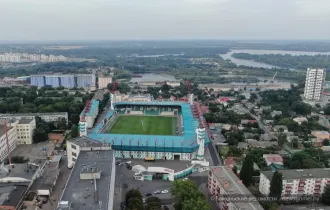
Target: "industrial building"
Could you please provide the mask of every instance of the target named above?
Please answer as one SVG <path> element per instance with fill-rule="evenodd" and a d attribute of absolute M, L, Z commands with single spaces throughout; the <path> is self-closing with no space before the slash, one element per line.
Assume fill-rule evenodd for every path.
<path fill-rule="evenodd" d="M 207 185 L 210 192 L 214 197 L 214 199 L 218 205 L 220 210 L 237 210 L 244 209 L 263 210 L 262 206 L 258 203 L 257 199 L 253 196 L 238 177 L 229 169 L 225 166 L 217 166 L 211 167 L 208 173 L 208 183 Z"/>
<path fill-rule="evenodd" d="M 30 81 L 32 86 L 43 87 L 48 86 L 55 87 L 76 88 L 74 87 L 81 88 L 95 88 L 96 84 L 96 78 L 95 74 L 75 74 L 77 75 L 69 74 L 47 74 L 43 75 L 31 75 L 30 77 Z"/>
<path fill-rule="evenodd" d="M 330 168 L 313 168 L 311 169 L 301 169 L 279 170 L 279 171 L 283 176 L 283 184 L 282 197 L 303 196 L 319 196 L 323 193 L 326 186 L 330 184 Z M 260 176 L 259 191 L 265 195 L 269 195 L 270 189 L 270 184 L 274 173 L 271 171 L 261 171 Z"/>
<path fill-rule="evenodd" d="M 325 82 L 326 70 L 324 69 L 314 69 L 308 68 L 307 71 L 306 75 L 306 79 L 304 93 L 304 97 L 306 100 L 317 101 L 321 99 L 323 91 L 323 87 Z"/>
<path fill-rule="evenodd" d="M 71 143 L 68 142 L 68 159 L 72 159 L 74 162 L 72 171 L 66 184 L 62 195 L 58 205 L 57 209 L 62 210 L 75 210 L 88 209 L 109 210 L 113 210 L 113 205 L 115 181 L 115 159 L 114 154 L 110 147 L 106 146 L 103 147 L 103 143 L 93 141 L 85 137 L 71 140 Z M 79 150 L 72 149 L 76 146 Z"/>

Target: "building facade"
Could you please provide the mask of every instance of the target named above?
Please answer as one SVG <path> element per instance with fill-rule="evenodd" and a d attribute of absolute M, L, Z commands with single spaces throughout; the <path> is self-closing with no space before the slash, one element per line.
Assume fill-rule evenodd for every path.
<path fill-rule="evenodd" d="M 110 83 L 112 83 L 112 77 L 99 77 L 98 80 L 98 85 L 99 89 L 103 89 L 108 87 L 106 86 Z"/>
<path fill-rule="evenodd" d="M 6 121 L 2 119 L 1 121 L 0 119 L 0 162 L 4 161 L 7 158 L 8 154 L 8 150 L 6 136 L 4 121 Z M 12 151 L 16 148 L 17 142 L 17 131 L 15 125 L 14 127 L 9 125 L 11 123 L 7 123 L 7 131 L 9 147 L 10 151 Z"/>
<path fill-rule="evenodd" d="M 304 98 L 307 100 L 317 101 L 321 99 L 322 97 L 323 88 L 325 80 L 326 72 L 326 70 L 324 69 L 314 69 L 308 68 L 307 70 L 305 86 L 304 94 Z"/>
<path fill-rule="evenodd" d="M 95 87 L 96 85 L 96 79 L 95 74 L 75 74 L 77 75 L 71 74 L 46 74 L 44 75 L 31 75 L 31 83 L 29 83 L 33 86 L 42 87 L 48 86 L 55 87 L 76 88 L 74 87 L 81 88 L 88 88 Z"/>
<path fill-rule="evenodd" d="M 213 196 L 212 198 L 215 200 L 218 205 L 220 210 L 235 210 L 246 209 L 263 210 L 260 204 L 256 201 L 258 199 L 251 199 L 254 197 L 244 185 L 232 171 L 225 166 L 219 166 L 215 167 L 211 167 L 208 173 L 208 183 L 207 185 L 210 192 Z M 243 198 L 246 198 L 252 202 L 249 202 Z M 241 202 L 238 198 L 242 198 Z"/>
<path fill-rule="evenodd" d="M 283 184 L 282 197 L 297 196 L 319 196 L 323 193 L 326 186 L 330 184 L 330 168 L 315 168 L 313 169 L 302 169 L 282 170 L 278 171 L 283 174 Z M 270 191 L 270 185 L 273 175 L 273 171 L 260 171 L 260 176 L 259 191 L 265 195 L 269 195 Z"/>
<path fill-rule="evenodd" d="M 60 118 L 64 118 L 68 124 L 68 113 L 66 112 L 55 112 L 53 113 L 27 113 L 9 114 L 0 114 L 0 119 L 11 119 L 9 118 L 21 119 L 25 118 L 26 119 L 34 119 L 38 116 L 39 117 L 43 120 L 47 122 L 53 122 L 59 120 Z"/>

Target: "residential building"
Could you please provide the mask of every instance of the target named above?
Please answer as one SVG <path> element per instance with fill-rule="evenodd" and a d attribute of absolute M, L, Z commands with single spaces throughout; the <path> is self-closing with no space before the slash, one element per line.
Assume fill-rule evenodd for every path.
<path fill-rule="evenodd" d="M 313 196 L 320 196 L 324 192 L 324 188 L 330 184 L 330 168 L 315 168 L 311 169 L 301 169 L 281 170 L 278 171 L 283 174 L 283 186 L 282 197 L 291 196 L 304 196 L 308 195 Z M 260 176 L 259 191 L 265 195 L 269 195 L 270 189 L 270 185 L 273 175 L 273 171 L 261 171 Z"/>
<path fill-rule="evenodd" d="M 267 166 L 271 165 L 272 164 L 283 165 L 283 159 L 280 155 L 276 154 L 264 154 L 263 157 L 265 159 Z"/>
<path fill-rule="evenodd" d="M 140 101 L 147 102 L 153 101 L 153 96 L 149 94 L 114 94 L 114 103 L 123 101 L 138 102 Z"/>
<path fill-rule="evenodd" d="M 94 124 L 96 118 L 99 112 L 99 101 L 95 99 L 94 99 L 87 102 L 85 107 L 83 111 L 81 112 L 80 116 L 80 120 L 81 124 L 83 124 L 87 123 L 87 128 L 92 128 Z"/>
<path fill-rule="evenodd" d="M 12 118 L 21 119 L 23 118 L 28 119 L 33 119 L 37 116 L 41 118 L 43 120 L 47 122 L 53 122 L 59 120 L 60 118 L 64 118 L 68 124 L 68 113 L 66 112 L 54 112 L 52 113 L 26 113 L 8 114 L 0 114 L 0 119 L 8 119 Z"/>
<path fill-rule="evenodd" d="M 282 115 L 282 111 L 277 111 L 275 110 L 271 112 L 271 116 L 273 117 Z"/>
<path fill-rule="evenodd" d="M 98 80 L 98 88 L 101 89 L 107 88 L 107 85 L 110 83 L 112 83 L 112 77 L 99 77 Z"/>
<path fill-rule="evenodd" d="M 308 119 L 305 117 L 297 117 L 292 120 L 296 122 L 300 125 L 304 122 L 308 122 Z"/>
<path fill-rule="evenodd" d="M 253 199 L 254 197 L 244 185 L 240 179 L 229 169 L 225 166 L 217 166 L 215 167 L 210 167 L 208 174 L 208 188 L 211 193 L 214 197 L 215 200 L 218 205 L 220 210 L 233 210 L 246 209 L 263 210 L 260 204 L 256 201 L 257 199 Z M 236 198 L 242 198 L 241 200 Z M 247 197 L 247 200 L 243 199 Z"/>
<path fill-rule="evenodd" d="M 77 75 L 71 74 L 46 74 L 42 75 L 32 75 L 30 76 L 31 80 L 30 81 L 32 86 L 43 87 L 47 86 L 56 87 L 74 88 L 75 87 L 82 88 L 86 88 L 95 87 L 96 85 L 96 78 L 95 74 L 75 74 Z"/>
<path fill-rule="evenodd" d="M 274 131 L 277 132 L 284 132 L 284 133 L 288 132 L 288 130 L 287 126 L 283 125 L 275 125 L 273 128 Z"/>
<path fill-rule="evenodd" d="M 114 191 L 115 183 L 115 159 L 114 154 L 110 147 L 100 147 L 96 148 L 91 144 L 87 143 L 86 147 L 78 142 L 79 140 L 82 144 L 85 141 L 76 139 L 69 142 L 70 147 L 75 146 L 79 147 L 81 151 L 76 150 L 76 156 L 74 165 L 69 178 L 66 184 L 59 202 L 57 209 L 61 210 L 76 209 L 103 209 L 112 210 L 113 208 Z M 87 139 L 87 142 L 91 141 Z M 79 145 L 84 147 L 77 146 Z"/>
<path fill-rule="evenodd" d="M 246 139 L 247 145 L 248 143 L 248 148 L 265 148 L 274 146 L 278 146 L 278 145 L 277 141 L 260 141 L 253 139 Z"/>
<path fill-rule="evenodd" d="M 17 133 L 17 144 L 32 144 L 33 142 L 33 132 L 36 127 L 36 123 L 35 119 L 29 119 L 23 118 L 21 119 L 16 121 L 16 125 L 15 125 Z"/>
<path fill-rule="evenodd" d="M 317 101 L 321 99 L 322 97 L 323 88 L 325 80 L 326 72 L 326 70 L 324 69 L 315 69 L 309 68 L 307 69 L 305 87 L 304 94 L 304 98 L 307 100 Z"/>
<path fill-rule="evenodd" d="M 6 135 L 6 131 L 5 127 L 7 127 L 7 131 L 8 141 L 10 152 L 14 150 L 16 148 L 17 142 L 17 131 L 15 125 L 14 127 L 9 125 L 11 123 L 7 123 L 7 126 L 5 126 L 5 121 L 4 119 L 0 119 L 0 162 L 2 162 L 6 159 L 8 155 L 8 151 Z"/>
<path fill-rule="evenodd" d="M 313 131 L 312 130 L 311 135 L 317 138 L 312 139 L 312 142 L 313 146 L 322 146 L 323 144 L 324 139 L 330 139 L 330 133 L 327 131 Z"/>
<path fill-rule="evenodd" d="M 84 87 L 82 88 L 89 87 L 95 87 L 96 85 L 96 78 L 95 74 L 78 74 L 76 75 L 75 75 L 77 79 L 77 87 Z"/>

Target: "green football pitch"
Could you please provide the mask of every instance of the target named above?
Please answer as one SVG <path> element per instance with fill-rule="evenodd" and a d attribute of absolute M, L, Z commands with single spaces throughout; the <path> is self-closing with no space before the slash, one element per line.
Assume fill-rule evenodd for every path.
<path fill-rule="evenodd" d="M 107 133 L 118 134 L 133 134 L 154 135 L 175 135 L 176 127 L 176 117 L 150 116 L 129 116 L 125 115 L 119 117 L 113 126 L 107 130 Z"/>

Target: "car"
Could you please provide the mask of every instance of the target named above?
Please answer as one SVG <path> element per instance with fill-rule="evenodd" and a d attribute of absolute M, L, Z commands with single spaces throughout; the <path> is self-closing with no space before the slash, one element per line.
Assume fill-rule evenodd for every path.
<path fill-rule="evenodd" d="M 148 197 L 152 195 L 151 193 L 146 193 L 145 196 Z"/>
<path fill-rule="evenodd" d="M 162 194 L 166 194 L 170 192 L 167 190 L 162 190 L 161 192 Z"/>
<path fill-rule="evenodd" d="M 143 197 L 143 205 L 144 203 L 145 205 L 146 201 Z"/>
<path fill-rule="evenodd" d="M 162 191 L 158 190 L 153 193 L 155 194 L 161 194 L 161 192 Z"/>
<path fill-rule="evenodd" d="M 183 181 L 185 181 L 189 180 L 189 178 L 184 178 Z"/>

